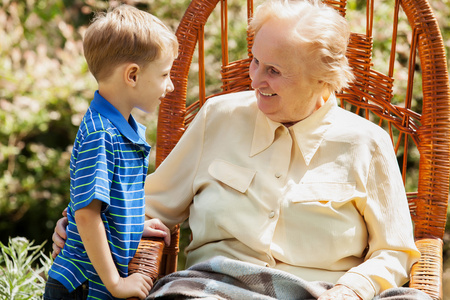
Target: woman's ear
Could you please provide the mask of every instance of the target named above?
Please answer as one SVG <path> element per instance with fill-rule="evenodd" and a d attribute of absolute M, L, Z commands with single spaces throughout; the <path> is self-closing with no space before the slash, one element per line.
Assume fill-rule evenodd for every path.
<path fill-rule="evenodd" d="M 139 66 L 135 63 L 131 63 L 127 65 L 124 70 L 124 80 L 126 84 L 132 87 L 135 87 L 137 83 L 139 75 L 140 70 L 141 70 Z"/>
<path fill-rule="evenodd" d="M 331 94 L 328 88 L 324 88 L 322 92 L 322 98 L 326 101 L 327 101 Z"/>

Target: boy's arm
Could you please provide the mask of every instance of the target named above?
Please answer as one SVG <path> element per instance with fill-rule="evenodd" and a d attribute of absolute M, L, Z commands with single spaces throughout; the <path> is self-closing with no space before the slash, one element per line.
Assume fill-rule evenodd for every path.
<path fill-rule="evenodd" d="M 147 296 L 151 288 L 152 284 L 150 277 L 144 276 L 138 273 L 133 274 L 126 278 L 122 278 L 118 272 L 112 257 L 108 243 L 104 226 L 100 215 L 101 209 L 101 201 L 94 199 L 90 204 L 85 207 L 80 209 L 75 212 L 75 219 L 79 233 L 90 260 L 106 288 L 114 297 L 121 298 L 136 296 L 143 299 Z"/>

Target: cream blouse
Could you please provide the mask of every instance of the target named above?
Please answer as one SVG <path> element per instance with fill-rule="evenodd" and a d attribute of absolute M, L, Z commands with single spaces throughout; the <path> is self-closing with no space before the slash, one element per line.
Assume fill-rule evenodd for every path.
<path fill-rule="evenodd" d="M 406 282 L 412 264 L 421 256 L 414 244 L 412 225 L 402 180 L 390 138 L 384 130 L 370 122 L 338 107 L 333 94 L 323 106 L 306 119 L 288 128 L 267 118 L 257 107 L 254 91 L 218 96 L 207 101 L 170 155 L 146 181 L 146 216 L 160 218 L 169 228 L 189 218 L 193 239 L 187 249 L 187 267 L 218 255 L 283 270 L 310 281 L 317 280 L 343 284 L 354 290 L 364 299 L 368 299 L 388 288 L 400 286 Z"/>

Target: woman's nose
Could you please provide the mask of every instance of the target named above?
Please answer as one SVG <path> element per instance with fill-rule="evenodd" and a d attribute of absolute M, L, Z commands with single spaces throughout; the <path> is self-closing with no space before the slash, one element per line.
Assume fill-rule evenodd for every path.
<path fill-rule="evenodd" d="M 256 89 L 261 87 L 264 83 L 264 77 L 259 67 L 257 66 L 252 66 L 250 69 L 250 77 L 252 81 L 251 85 L 253 89 Z"/>

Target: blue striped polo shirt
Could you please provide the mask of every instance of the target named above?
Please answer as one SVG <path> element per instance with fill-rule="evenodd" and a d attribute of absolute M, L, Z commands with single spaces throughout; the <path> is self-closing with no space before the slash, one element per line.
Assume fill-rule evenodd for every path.
<path fill-rule="evenodd" d="M 88 257 L 78 232 L 74 217 L 75 211 L 86 206 L 94 199 L 102 201 L 101 217 L 103 221 L 112 256 L 120 275 L 125 278 L 128 274 L 128 264 L 136 252 L 144 227 L 145 206 L 144 195 L 144 183 L 147 173 L 150 147 L 145 140 L 145 127 L 137 122 L 131 115 L 127 122 L 120 112 L 96 91 L 92 102 L 83 119 L 78 131 L 72 152 L 70 163 L 70 202 L 68 209 L 67 241 L 63 249 L 54 262 L 49 272 L 49 276 L 59 281 L 71 292 L 87 280 L 89 281 L 89 294 L 88 299 L 114 299 L 102 283 Z"/>

